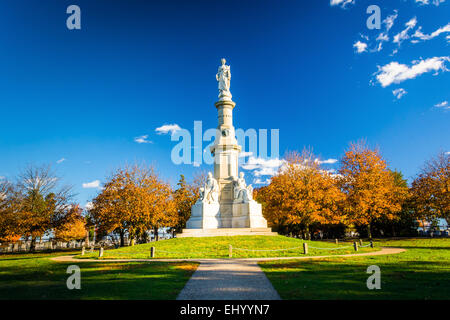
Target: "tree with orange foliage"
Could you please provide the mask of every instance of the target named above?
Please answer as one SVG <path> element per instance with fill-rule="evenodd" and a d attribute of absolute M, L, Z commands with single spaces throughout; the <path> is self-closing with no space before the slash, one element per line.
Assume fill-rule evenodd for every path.
<path fill-rule="evenodd" d="M 54 229 L 55 238 L 63 241 L 78 240 L 84 239 L 86 235 L 86 223 L 85 219 L 82 215 L 82 209 L 76 203 L 69 208 L 66 216 L 63 222 Z"/>
<path fill-rule="evenodd" d="M 181 232 L 184 227 L 185 229 L 187 220 L 190 218 L 191 212 L 191 208 L 197 200 L 199 196 L 198 189 L 195 185 L 191 185 L 187 184 L 184 175 L 181 175 L 178 184 L 178 189 L 174 191 L 174 200 L 175 200 L 178 219 L 178 222 L 174 229 L 174 232 Z"/>
<path fill-rule="evenodd" d="M 127 232 L 131 238 L 143 237 L 147 231 L 153 229 L 157 238 L 158 228 L 165 227 L 175 226 L 178 221 L 175 208 L 175 204 L 170 185 L 160 180 L 152 168 L 144 165 L 135 165 L 118 169 L 104 186 L 103 190 L 93 201 L 92 209 L 89 210 L 91 217 L 101 233 L 106 234 L 113 232 L 119 233 L 121 245 L 124 246 L 124 237 Z"/>
<path fill-rule="evenodd" d="M 31 238 L 30 251 L 34 251 L 37 237 L 41 237 L 62 221 L 65 217 L 68 208 L 70 207 L 69 202 L 72 196 L 70 186 L 57 187 L 60 179 L 53 173 L 50 166 L 35 167 L 30 165 L 19 177 L 16 196 L 14 200 L 16 208 L 15 208 L 19 221 L 19 228 L 22 234 L 25 238 Z"/>
<path fill-rule="evenodd" d="M 450 223 L 450 155 L 442 152 L 437 155 L 437 156 L 426 162 L 421 171 L 414 180 L 411 188 L 412 200 L 417 218 L 422 220 L 426 219 L 431 220 L 438 218 L 446 219 L 447 222 Z"/>
<path fill-rule="evenodd" d="M 337 186 L 335 177 L 328 172 L 320 168 L 320 162 L 311 151 L 305 149 L 301 154 L 294 152 L 290 153 L 286 158 L 285 163 L 280 169 L 277 175 L 273 177 L 270 184 L 266 187 L 260 189 L 257 193 L 257 199 L 262 202 L 266 219 L 271 223 L 277 225 L 299 225 L 303 226 L 308 238 L 310 226 L 315 223 L 323 223 L 332 224 L 342 222 L 343 217 L 339 214 L 339 204 L 345 198 Z"/>
<path fill-rule="evenodd" d="M 14 242 L 20 239 L 22 233 L 20 229 L 20 221 L 15 209 L 15 195 L 15 191 L 13 185 L 6 180 L 0 180 L 0 241 Z"/>
<path fill-rule="evenodd" d="M 381 155 L 377 149 L 371 150 L 363 140 L 356 143 L 351 143 L 349 148 L 345 153 L 341 161 L 341 167 L 339 171 L 341 176 L 340 185 L 346 196 L 344 211 L 349 218 L 350 222 L 357 224 L 366 226 L 369 238 L 373 237 L 372 236 L 370 227 L 372 222 L 378 219 L 382 219 L 392 220 L 396 218 L 396 214 L 401 210 L 402 190 L 395 185 L 394 177 L 387 167 L 386 161 L 382 159 Z"/>

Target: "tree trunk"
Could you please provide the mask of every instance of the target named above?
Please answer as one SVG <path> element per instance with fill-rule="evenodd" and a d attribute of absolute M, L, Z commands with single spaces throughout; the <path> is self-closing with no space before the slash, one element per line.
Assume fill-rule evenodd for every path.
<path fill-rule="evenodd" d="M 120 246 L 123 247 L 124 247 L 125 243 L 124 237 L 124 233 L 123 230 L 119 230 L 120 240 Z"/>
<path fill-rule="evenodd" d="M 396 237 L 396 234 L 395 227 L 396 226 L 392 225 L 392 231 L 393 237 Z"/>
<path fill-rule="evenodd" d="M 372 240 L 372 236 L 370 222 L 367 226 L 367 231 L 369 240 Z"/>
<path fill-rule="evenodd" d="M 158 227 L 154 227 L 154 233 L 155 241 L 158 241 L 159 239 L 158 229 L 159 229 Z"/>
<path fill-rule="evenodd" d="M 307 240 L 311 240 L 311 235 L 309 229 L 309 225 L 306 225 L 305 228 L 306 234 L 306 238 Z"/>
<path fill-rule="evenodd" d="M 89 227 L 86 231 L 85 244 L 86 247 L 89 247 Z"/>
<path fill-rule="evenodd" d="M 34 236 L 32 236 L 31 240 L 30 247 L 29 251 L 32 252 L 36 251 L 35 250 L 36 242 L 36 237 Z"/>

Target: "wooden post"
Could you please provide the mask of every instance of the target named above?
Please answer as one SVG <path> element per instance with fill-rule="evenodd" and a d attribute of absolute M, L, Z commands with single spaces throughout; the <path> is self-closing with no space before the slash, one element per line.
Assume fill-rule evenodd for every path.
<path fill-rule="evenodd" d="M 308 253 L 308 245 L 305 241 L 303 244 L 303 246 L 304 254 L 307 255 Z"/>
<path fill-rule="evenodd" d="M 83 246 L 82 248 L 81 255 L 85 255 L 85 247 Z"/>
<path fill-rule="evenodd" d="M 151 258 L 155 258 L 155 247 L 152 246 L 151 249 Z"/>
<path fill-rule="evenodd" d="M 362 239 L 359 239 L 359 245 L 362 246 L 363 244 Z"/>
<path fill-rule="evenodd" d="M 103 257 L 103 251 L 104 251 L 103 247 L 100 247 L 99 253 L 99 257 Z"/>
<path fill-rule="evenodd" d="M 232 249 L 233 251 L 232 246 L 230 243 L 229 248 L 229 258 L 232 258 Z"/>
<path fill-rule="evenodd" d="M 337 245 L 339 242 L 339 241 L 336 237 L 335 242 Z"/>
<path fill-rule="evenodd" d="M 370 241 L 370 247 L 373 248 L 373 241 Z"/>
<path fill-rule="evenodd" d="M 357 251 L 358 251 L 358 248 L 357 243 L 355 240 L 353 244 L 354 246 L 354 250 Z"/>

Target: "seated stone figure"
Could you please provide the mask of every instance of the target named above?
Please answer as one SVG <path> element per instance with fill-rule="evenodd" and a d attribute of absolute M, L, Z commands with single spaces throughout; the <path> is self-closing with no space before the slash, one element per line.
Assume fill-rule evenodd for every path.
<path fill-rule="evenodd" d="M 204 186 L 205 187 L 200 188 L 200 196 L 197 202 L 200 203 L 216 203 L 218 202 L 219 194 L 219 186 L 217 180 L 213 177 L 211 171 L 210 173 L 209 171 L 207 180 Z"/>
<path fill-rule="evenodd" d="M 253 200 L 253 188 L 251 185 L 247 186 L 244 177 L 244 173 L 240 171 L 239 178 L 235 179 L 234 182 L 234 201 L 237 202 L 241 202 L 245 203 L 249 202 Z"/>

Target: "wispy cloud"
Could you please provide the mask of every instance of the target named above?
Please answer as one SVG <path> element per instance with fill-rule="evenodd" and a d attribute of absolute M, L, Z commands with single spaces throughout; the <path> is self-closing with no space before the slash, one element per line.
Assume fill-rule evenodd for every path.
<path fill-rule="evenodd" d="M 450 61 L 450 57 L 446 56 L 441 57 L 436 57 L 430 58 L 423 60 L 413 61 L 411 66 L 410 66 L 396 62 L 395 61 L 381 67 L 379 65 L 378 68 L 379 69 L 376 73 L 376 78 L 382 87 L 387 87 L 393 83 L 397 83 L 397 84 L 409 79 L 413 79 L 422 74 L 427 72 L 436 71 L 435 75 L 440 71 L 449 71 L 446 67 L 446 62 Z"/>
<path fill-rule="evenodd" d="M 333 6 L 339 6 L 343 8 L 346 8 L 347 5 L 353 4 L 356 2 L 353 0 L 330 0 L 330 5 Z"/>
<path fill-rule="evenodd" d="M 253 152 L 241 152 L 239 155 L 240 158 L 252 156 L 253 154 Z"/>
<path fill-rule="evenodd" d="M 67 160 L 68 159 L 62 158 L 58 160 L 57 159 L 56 163 L 59 164 Z"/>
<path fill-rule="evenodd" d="M 155 130 L 157 133 L 158 134 L 167 134 L 170 132 L 171 135 L 175 132 L 182 129 L 181 128 L 178 124 L 167 124 L 165 125 L 164 125 L 155 129 Z"/>
<path fill-rule="evenodd" d="M 148 140 L 148 135 L 141 135 L 143 136 L 139 136 L 134 138 L 134 142 L 141 144 L 144 143 L 153 143 L 152 141 Z"/>
<path fill-rule="evenodd" d="M 316 159 L 315 161 L 320 164 L 334 164 L 338 162 L 338 160 L 337 159 L 329 158 L 331 159 L 322 160 Z"/>
<path fill-rule="evenodd" d="M 445 2 L 445 0 L 431 0 L 433 1 L 427 0 L 415 0 L 415 2 L 420 4 L 423 5 L 429 5 L 430 3 L 436 6 L 439 6 L 439 4 Z"/>
<path fill-rule="evenodd" d="M 430 34 L 424 34 L 422 31 L 422 27 L 420 26 L 413 35 L 413 37 L 417 38 L 424 41 L 430 40 L 434 38 L 439 36 L 441 34 L 450 32 L 450 23 L 448 23 L 448 24 L 444 26 L 439 28 Z"/>
<path fill-rule="evenodd" d="M 411 19 L 405 24 L 406 28 L 399 33 L 394 36 L 393 42 L 398 44 L 399 47 L 403 41 L 409 38 L 410 38 L 409 33 L 409 31 L 413 29 L 416 26 L 417 22 L 417 18 L 415 17 Z"/>
<path fill-rule="evenodd" d="M 258 158 L 251 156 L 245 164 L 242 164 L 242 168 L 246 170 L 253 170 L 253 175 L 257 177 L 262 176 L 272 176 L 276 175 L 279 167 L 285 163 L 285 160 L 276 158 L 277 159 L 270 159 Z"/>
<path fill-rule="evenodd" d="M 446 110 L 449 110 L 450 108 L 449 102 L 447 101 L 443 101 L 443 102 L 435 104 L 434 107 Z"/>
<path fill-rule="evenodd" d="M 405 95 L 406 93 L 407 95 L 407 91 L 402 88 L 399 88 L 392 91 L 392 92 L 394 96 L 398 99 L 402 99 L 400 98 Z"/>
<path fill-rule="evenodd" d="M 100 181 L 98 180 L 93 180 L 95 181 L 84 183 L 83 182 L 82 187 L 87 189 L 90 188 L 100 188 Z"/>

